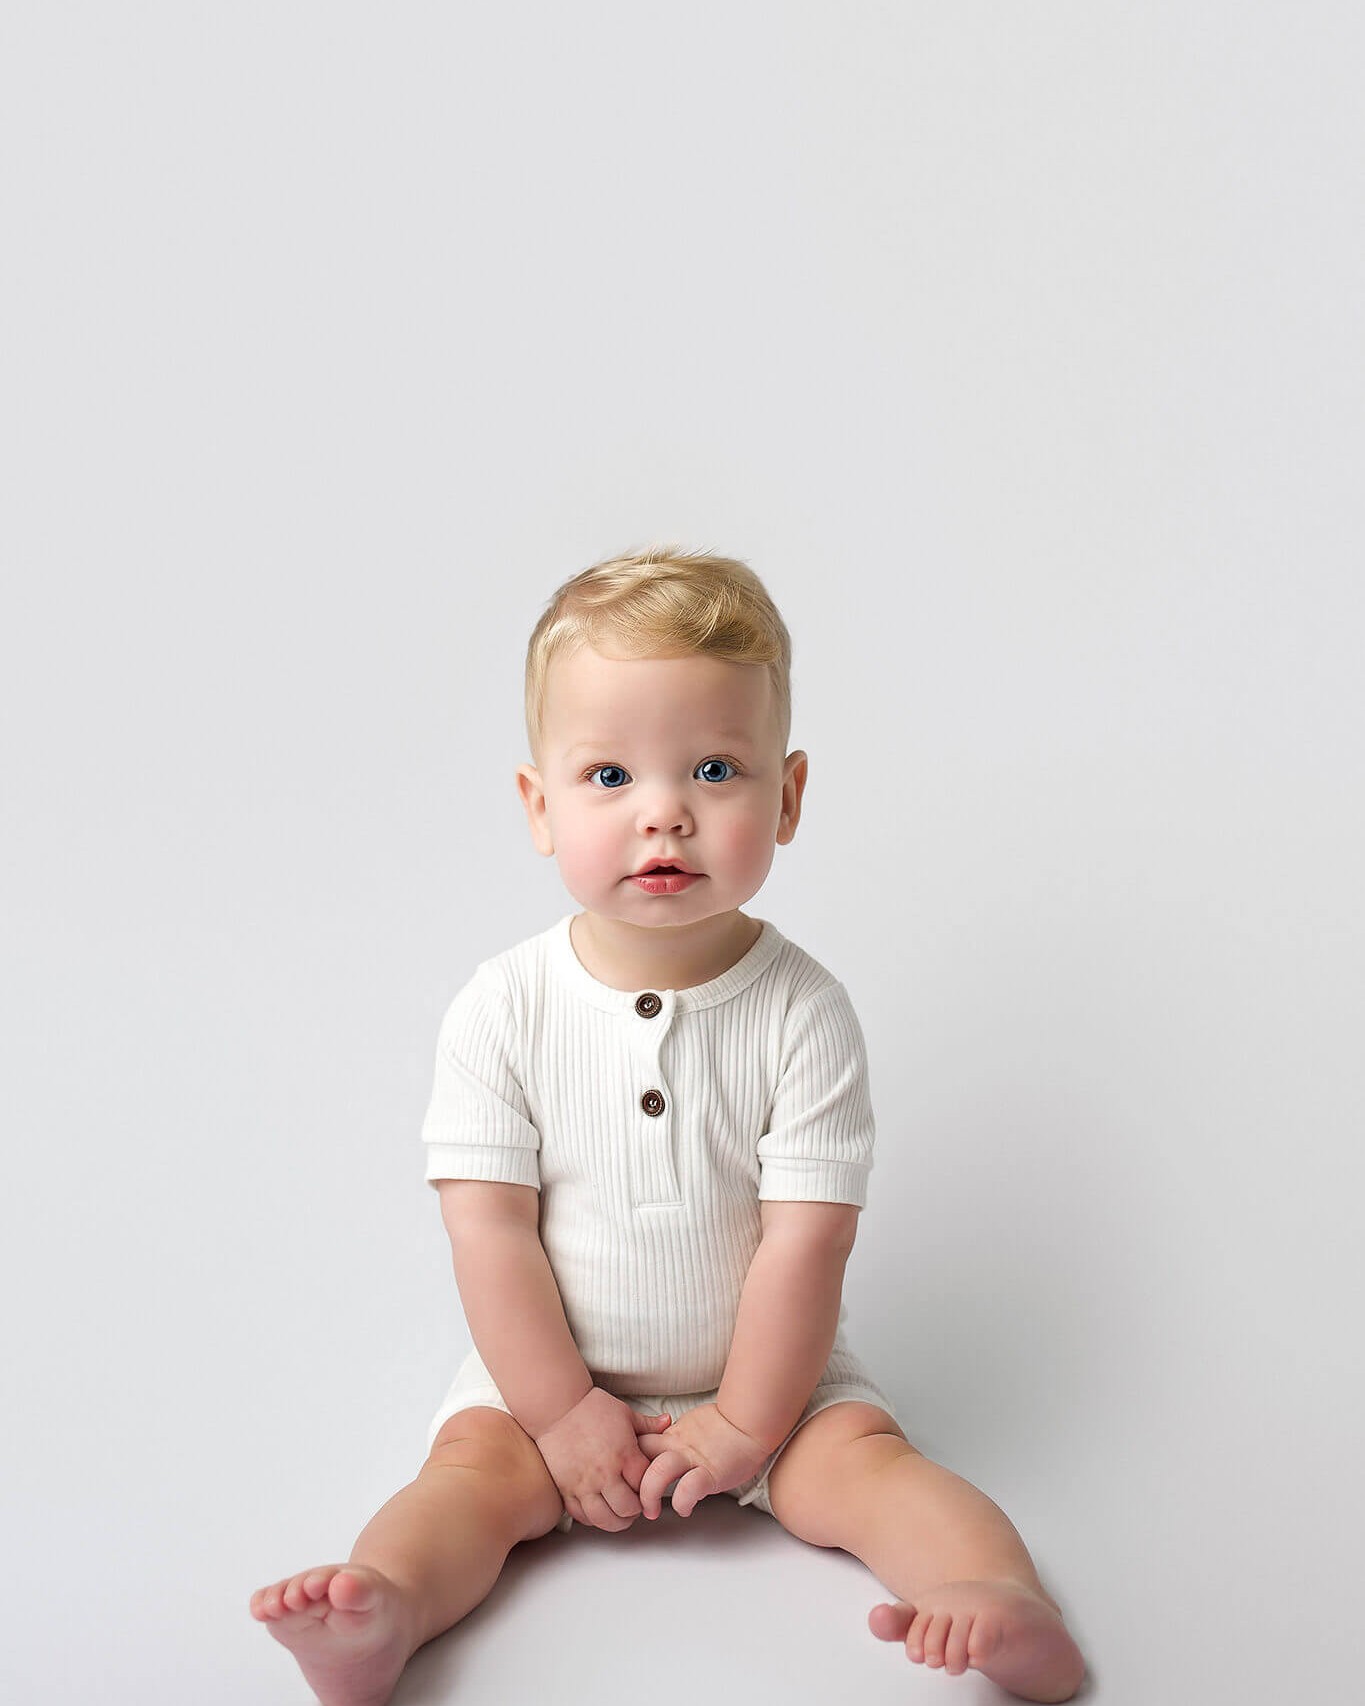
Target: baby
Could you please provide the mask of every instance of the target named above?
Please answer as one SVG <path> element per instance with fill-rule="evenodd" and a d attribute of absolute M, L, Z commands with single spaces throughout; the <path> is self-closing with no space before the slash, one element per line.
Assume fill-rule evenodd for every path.
<path fill-rule="evenodd" d="M 526 719 L 533 760 L 516 774 L 532 837 L 582 910 L 477 967 L 444 1016 L 423 1137 L 473 1345 L 429 1431 L 427 1461 L 361 1532 L 348 1563 L 307 1569 L 253 1594 L 249 1609 L 296 1658 L 323 1706 L 382 1706 L 412 1653 L 484 1600 L 514 1545 L 575 1523 L 615 1532 L 722 1493 L 766 1511 L 801 1540 L 854 1553 L 896 1598 L 869 1613 L 872 1634 L 955 1676 L 974 1668 L 1026 1700 L 1065 1701 L 1080 1687 L 1084 1663 L 1015 1528 L 984 1494 L 918 1452 L 843 1336 L 842 1284 L 871 1167 L 873 1131 L 863 1034 L 843 985 L 768 922 L 742 912 L 797 829 L 807 775 L 806 753 L 790 751 L 790 643 L 784 623 L 753 570 L 733 559 L 659 549 L 602 562 L 565 582 L 546 607 L 527 649 Z"/>

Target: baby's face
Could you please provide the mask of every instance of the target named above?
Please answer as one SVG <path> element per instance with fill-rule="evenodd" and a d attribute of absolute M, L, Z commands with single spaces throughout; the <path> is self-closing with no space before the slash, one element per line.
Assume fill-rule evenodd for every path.
<path fill-rule="evenodd" d="M 806 769 L 805 753 L 782 754 L 771 684 L 766 667 L 697 656 L 626 660 L 584 647 L 551 663 L 546 684 L 541 764 L 518 769 L 519 786 L 537 848 L 556 857 L 565 885 L 579 905 L 600 916 L 645 926 L 690 924 L 739 907 L 761 889 L 778 843 L 791 840 L 799 814 Z M 636 876 L 651 859 L 684 866 L 690 877 L 641 879 Z"/>

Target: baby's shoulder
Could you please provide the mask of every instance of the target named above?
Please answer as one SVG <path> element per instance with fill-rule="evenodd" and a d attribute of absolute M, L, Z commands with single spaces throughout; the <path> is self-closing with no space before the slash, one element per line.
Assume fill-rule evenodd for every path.
<path fill-rule="evenodd" d="M 826 965 L 785 935 L 773 962 L 772 971 L 785 999 L 784 1004 L 789 1011 L 803 1006 L 816 997 L 832 1000 L 847 999 L 847 992 L 843 983 Z"/>
<path fill-rule="evenodd" d="M 541 931 L 477 962 L 451 1006 L 490 1006 L 510 1008 L 513 1014 L 523 1014 L 544 1002 L 552 986 L 549 970 L 552 953 L 552 938 L 559 925 Z"/>
<path fill-rule="evenodd" d="M 579 1016 L 587 1013 L 567 928 L 573 915 L 567 914 L 555 923 L 477 962 L 449 1006 L 442 1023 L 442 1031 L 455 1031 L 472 1026 L 504 1035 L 509 1046 L 531 1051 L 548 1035 L 560 1036 L 577 1026 Z"/>

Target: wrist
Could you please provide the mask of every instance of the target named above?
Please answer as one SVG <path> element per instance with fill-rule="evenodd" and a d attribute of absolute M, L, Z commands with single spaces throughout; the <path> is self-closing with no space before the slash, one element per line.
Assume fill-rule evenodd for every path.
<path fill-rule="evenodd" d="M 590 1377 L 586 1377 L 589 1384 L 578 1387 L 576 1396 L 551 1406 L 551 1410 L 535 1427 L 522 1424 L 533 1440 L 542 1440 L 552 1428 L 556 1428 L 598 1390 Z"/>
<path fill-rule="evenodd" d="M 736 1420 L 725 1412 L 717 1401 L 715 1407 L 722 1420 L 753 1449 L 765 1456 L 770 1455 L 787 1437 L 786 1433 L 769 1441 L 766 1437 L 745 1428 Z"/>
<path fill-rule="evenodd" d="M 828 1360 L 836 1337 L 845 1261 L 842 1249 L 827 1241 L 765 1235 L 747 1272 L 729 1354 L 716 1399 L 723 1414 L 752 1438 L 776 1450 L 795 1428 Z"/>

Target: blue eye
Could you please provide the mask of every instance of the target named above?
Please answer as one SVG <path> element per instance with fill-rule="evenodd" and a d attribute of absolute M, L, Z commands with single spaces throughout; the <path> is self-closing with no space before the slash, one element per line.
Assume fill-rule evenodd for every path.
<path fill-rule="evenodd" d="M 596 781 L 605 790 L 614 792 L 630 780 L 629 773 L 621 766 L 609 763 L 596 766 L 588 772 L 585 779 L 591 782 Z M 714 756 L 698 765 L 695 774 L 705 781 L 716 784 L 726 781 L 739 772 L 731 761 Z M 720 768 L 721 774 L 716 774 L 716 767 Z"/>

